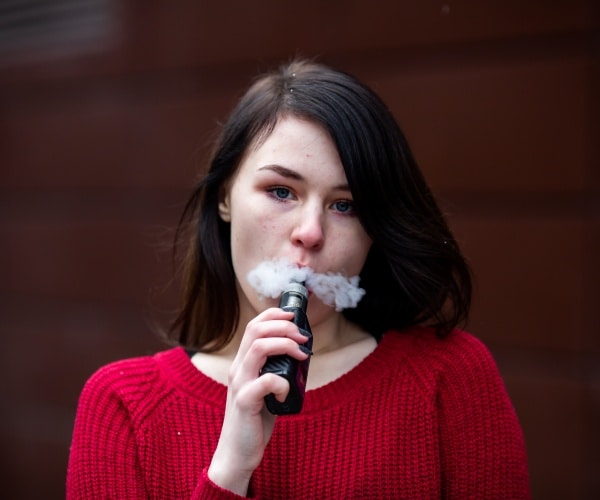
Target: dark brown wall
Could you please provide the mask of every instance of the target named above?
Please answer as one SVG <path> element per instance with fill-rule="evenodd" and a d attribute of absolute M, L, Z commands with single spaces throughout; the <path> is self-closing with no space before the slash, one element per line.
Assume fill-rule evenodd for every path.
<path fill-rule="evenodd" d="M 527 436 L 534 499 L 598 498 L 599 494 L 600 323 L 598 315 L 600 268 L 600 132 L 599 15 L 594 1 L 415 1 L 193 2 L 134 2 L 61 0 L 62 14 L 13 1 L 0 11 L 0 389 L 0 461 L 6 498 L 62 498 L 68 448 L 78 394 L 86 378 L 99 366 L 114 359 L 151 352 L 162 347 L 151 328 L 175 302 L 173 289 L 160 293 L 171 272 L 167 244 L 216 122 L 223 118 L 240 90 L 257 71 L 296 54 L 314 56 L 354 73 L 377 88 L 396 114 L 477 275 L 477 290 L 469 329 L 486 342 L 496 356 Z"/>

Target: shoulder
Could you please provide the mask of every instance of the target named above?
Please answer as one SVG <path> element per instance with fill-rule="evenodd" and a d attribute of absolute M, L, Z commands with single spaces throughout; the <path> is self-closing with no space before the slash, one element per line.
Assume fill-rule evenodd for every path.
<path fill-rule="evenodd" d="M 96 370 L 86 382 L 85 388 L 99 388 L 110 387 L 117 391 L 124 390 L 129 385 L 142 383 L 150 381 L 156 377 L 157 367 L 156 361 L 154 356 L 143 356 L 115 361 L 105 365 Z"/>
<path fill-rule="evenodd" d="M 402 357 L 404 366 L 409 366 L 420 382 L 420 387 L 435 410 L 441 462 L 443 468 L 448 497 L 456 498 L 529 498 L 528 487 L 527 457 L 523 435 L 515 409 L 506 390 L 503 379 L 489 350 L 483 343 L 472 335 L 463 331 L 455 330 L 445 337 L 439 337 L 431 330 L 419 328 L 404 332 L 390 332 L 388 342 L 396 357 Z"/>
<path fill-rule="evenodd" d="M 86 382 L 81 393 L 79 405 L 105 406 L 112 402 L 118 401 L 121 405 L 132 408 L 139 402 L 146 399 L 150 396 L 155 397 L 157 393 L 168 391 L 167 385 L 163 382 L 162 371 L 162 365 L 169 364 L 170 360 L 183 354 L 181 348 L 175 348 L 152 355 L 125 359 L 112 362 L 103 366 L 90 376 Z"/>
<path fill-rule="evenodd" d="M 489 433 L 494 433 L 487 427 L 490 422 L 501 423 L 515 436 L 520 435 L 518 420 L 503 379 L 494 359 L 487 347 L 479 340 L 467 332 L 456 330 L 445 337 L 439 337 L 430 329 L 418 328 L 405 332 L 391 332 L 393 336 L 388 341 L 396 357 L 402 356 L 404 366 L 409 366 L 423 393 L 432 398 L 440 415 L 440 420 L 446 426 L 456 426 L 457 430 L 467 420 L 481 428 L 485 427 Z"/>
<path fill-rule="evenodd" d="M 468 332 L 456 329 L 445 336 L 438 336 L 432 328 L 416 327 L 405 331 L 389 331 L 384 338 L 385 344 L 388 348 L 407 355 L 419 362 L 428 361 L 429 363 L 433 362 L 437 365 L 443 366 L 455 364 L 474 363 L 489 363 L 492 359 L 490 352 L 483 342 Z"/>
<path fill-rule="evenodd" d="M 476 375 L 481 378 L 482 374 L 497 380 L 500 376 L 495 361 L 491 353 L 484 343 L 468 332 L 456 329 L 444 337 L 437 335 L 433 329 L 420 327 L 401 332 L 393 331 L 387 333 L 384 339 L 389 349 L 393 351 L 395 356 L 405 360 L 425 383 L 437 386 L 445 379 L 455 379 L 469 381 Z"/>

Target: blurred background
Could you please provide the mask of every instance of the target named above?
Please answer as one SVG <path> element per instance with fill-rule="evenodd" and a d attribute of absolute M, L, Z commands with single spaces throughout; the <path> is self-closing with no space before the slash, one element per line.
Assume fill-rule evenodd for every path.
<path fill-rule="evenodd" d="M 412 0 L 234 1 L 1 0 L 0 5 L 0 461 L 3 499 L 63 498 L 70 439 L 78 395 L 86 379 L 100 366 L 115 359 L 151 353 L 164 347 L 156 332 L 166 324 L 177 299 L 176 286 L 168 286 L 172 273 L 170 244 L 183 204 L 200 170 L 215 129 L 254 75 L 296 55 L 315 57 L 359 76 L 381 94 L 395 114 L 475 271 L 477 287 L 469 329 L 486 343 L 496 357 L 526 434 L 534 499 L 600 499 L 600 291 L 600 137 L 599 2 L 592 0 L 505 0 L 501 2 Z"/>

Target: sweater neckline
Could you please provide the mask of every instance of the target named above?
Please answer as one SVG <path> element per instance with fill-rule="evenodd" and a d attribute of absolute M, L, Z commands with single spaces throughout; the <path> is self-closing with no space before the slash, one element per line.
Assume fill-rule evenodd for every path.
<path fill-rule="evenodd" d="M 354 367 L 336 379 L 322 386 L 307 391 L 303 408 L 302 415 L 317 411 L 321 411 L 326 407 L 335 406 L 353 398 L 354 393 L 364 391 L 366 386 L 376 383 L 390 370 L 393 363 L 395 349 L 391 348 L 393 343 L 393 338 L 397 336 L 397 332 L 390 332 L 382 337 L 376 348 Z M 227 386 L 211 378 L 195 366 L 186 352 L 182 347 L 176 347 L 170 350 L 157 354 L 157 360 L 169 379 L 177 388 L 193 398 L 224 408 L 227 391 Z"/>

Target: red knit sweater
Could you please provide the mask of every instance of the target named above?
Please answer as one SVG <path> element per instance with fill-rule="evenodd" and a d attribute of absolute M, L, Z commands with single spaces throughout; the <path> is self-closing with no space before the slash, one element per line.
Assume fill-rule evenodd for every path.
<path fill-rule="evenodd" d="M 467 333 L 455 332 L 443 341 L 426 329 L 415 329 L 411 332 L 386 334 L 375 351 L 350 372 L 325 386 L 308 392 L 301 415 L 279 417 L 262 462 L 253 475 L 248 496 L 268 499 L 325 498 L 420 499 L 529 499 L 528 473 L 522 432 L 496 366 L 486 347 Z M 67 497 L 71 499 L 234 499 L 240 497 L 220 488 L 208 479 L 206 472 L 221 431 L 227 388 L 198 371 L 180 347 L 154 355 L 117 362 L 102 368 L 88 381 L 81 395 L 75 424 L 67 478 Z"/>

